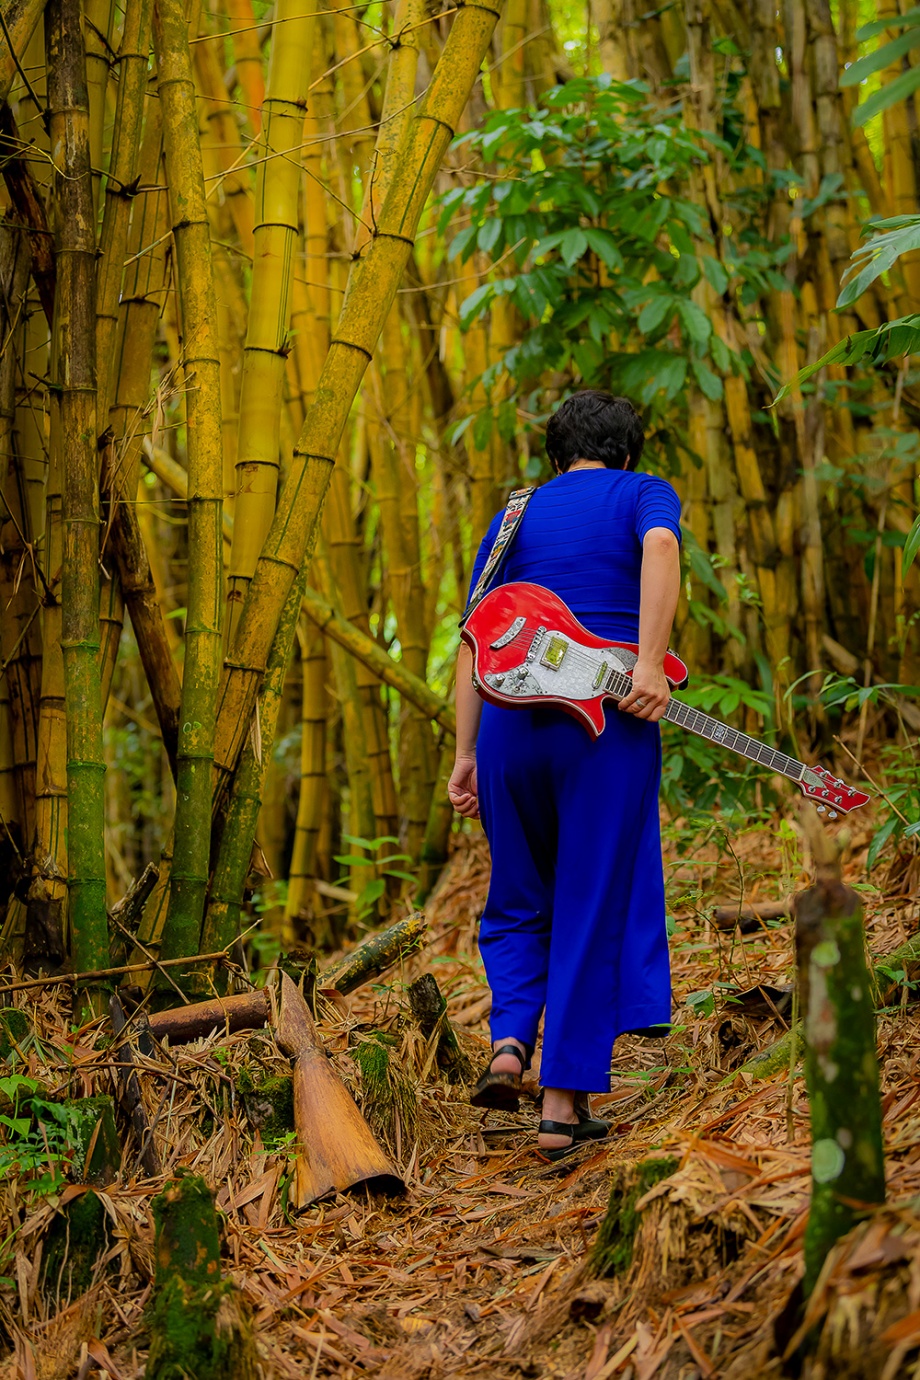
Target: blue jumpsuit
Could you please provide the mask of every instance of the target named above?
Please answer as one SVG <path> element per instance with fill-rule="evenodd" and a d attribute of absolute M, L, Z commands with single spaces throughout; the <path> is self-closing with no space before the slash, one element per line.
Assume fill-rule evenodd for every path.
<path fill-rule="evenodd" d="M 491 1022 L 492 1040 L 514 1038 L 533 1048 L 541 1015 L 545 1016 L 540 1078 L 544 1086 L 595 1092 L 609 1091 L 612 1047 L 617 1035 L 670 1021 L 670 986 L 658 804 L 661 756 L 659 727 L 620 712 L 608 701 L 605 731 L 593 742 L 583 726 L 559 709 L 507 709 L 484 704 L 477 746 L 478 802 L 492 857 L 491 883 L 480 929 L 480 948 L 493 998 Z M 680 503 L 672 486 L 656 476 L 604 469 L 567 472 L 543 486 L 533 495 L 497 582 L 530 581 L 556 592 L 590 632 L 613 639 L 637 642 L 642 542 L 650 527 L 666 527 L 680 539 Z M 501 522 L 498 514 L 481 544 L 470 585 L 474 588 Z"/>

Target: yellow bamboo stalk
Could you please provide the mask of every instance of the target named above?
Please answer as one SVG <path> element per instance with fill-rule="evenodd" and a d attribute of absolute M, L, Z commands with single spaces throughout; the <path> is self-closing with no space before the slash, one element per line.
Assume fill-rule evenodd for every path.
<path fill-rule="evenodd" d="M 197 138 L 196 98 L 189 53 L 188 28 L 180 0 L 158 0 L 154 28 L 178 290 L 182 315 L 188 466 L 188 607 L 177 770 L 175 849 L 162 951 L 171 957 L 197 953 L 209 868 L 215 694 L 220 676 L 222 596 L 222 476 L 219 363 L 215 339 L 216 306 L 210 254 L 210 239 L 201 153 Z"/>
<path fill-rule="evenodd" d="M 522 108 L 526 102 L 525 79 L 525 56 L 528 44 L 528 0 L 508 0 L 501 25 L 499 43 L 500 55 L 491 69 L 493 91 L 497 108 L 505 110 Z"/>
<path fill-rule="evenodd" d="M 423 206 L 470 92 L 499 12 L 474 0 L 458 12 L 424 103 L 413 117 L 390 191 L 382 208 L 374 240 L 358 269 L 349 275 L 349 289 L 319 381 L 316 398 L 308 413 L 242 615 L 230 661 L 221 689 L 215 761 L 223 783 L 236 762 L 250 716 L 277 624 L 295 573 L 311 553 L 317 522 L 334 467 L 336 451 L 354 398 L 405 269 Z"/>
<path fill-rule="evenodd" d="M 0 33 L 0 100 L 7 99 L 20 71 L 20 66 L 29 66 L 29 62 L 23 63 L 23 57 L 35 33 L 45 5 L 45 0 L 14 0 L 3 8 L 5 33 Z"/>
<path fill-rule="evenodd" d="M 104 134 L 106 118 L 106 99 L 110 68 L 111 37 L 113 32 L 114 8 L 111 0 L 85 0 L 83 11 L 83 29 L 85 44 L 86 77 L 89 113 L 89 143 L 91 166 L 93 170 L 92 182 L 94 207 L 98 215 L 102 171 L 104 164 Z"/>
<path fill-rule="evenodd" d="M 283 387 L 291 317 L 292 283 L 298 232 L 298 197 L 305 108 L 310 81 L 312 41 L 315 19 L 315 0 L 280 0 L 276 12 L 257 176 L 253 271 L 247 336 L 244 351 L 236 468 L 235 523 L 228 581 L 226 631 L 227 643 L 231 646 L 240 610 L 274 512 L 280 460 L 280 431 Z"/>
<path fill-rule="evenodd" d="M 211 133 L 211 145 L 214 155 L 214 170 L 208 169 L 207 191 L 216 208 L 222 201 L 227 208 L 244 254 L 251 257 L 253 252 L 254 213 L 251 173 L 245 165 L 244 150 L 240 144 L 239 130 L 235 120 L 218 54 L 219 45 L 204 28 L 199 36 L 205 40 L 194 43 L 193 56 L 196 81 L 206 104 L 206 117 Z"/>
<path fill-rule="evenodd" d="M 896 216 L 916 214 L 918 191 L 913 152 L 913 137 L 906 103 L 900 100 L 883 112 L 884 152 L 883 166 L 885 187 L 892 214 Z M 911 313 L 920 310 L 920 253 L 915 252 L 901 257 L 898 263 L 898 271 L 903 277 L 906 289 L 904 310 Z M 877 0 L 876 17 L 881 19 L 899 16 L 898 0 Z M 899 58 L 881 74 L 882 83 L 887 83 L 900 76 L 903 70 Z M 900 28 L 886 32 L 884 38 L 894 37 L 903 32 Z"/>
<path fill-rule="evenodd" d="M 243 96 L 243 107 L 246 120 L 253 135 L 258 136 L 262 122 L 262 108 L 265 90 L 263 71 L 263 62 L 258 29 L 250 0 L 227 0 L 226 11 L 230 25 L 237 80 Z"/>

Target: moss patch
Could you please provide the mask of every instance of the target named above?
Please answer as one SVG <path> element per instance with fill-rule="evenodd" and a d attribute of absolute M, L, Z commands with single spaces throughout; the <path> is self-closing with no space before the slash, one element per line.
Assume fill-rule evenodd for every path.
<path fill-rule="evenodd" d="M 264 1146 L 269 1148 L 294 1131 L 294 1113 L 293 1080 L 291 1075 L 285 1074 L 256 1078 L 248 1068 L 242 1068 L 237 1077 L 237 1089 L 242 1097 L 247 1117 L 252 1124 L 260 1129 Z"/>
<path fill-rule="evenodd" d="M 27 1014 L 19 1008 L 0 1008 L 0 1059 L 7 1061 L 16 1054 L 16 1046 L 21 1046 L 31 1031 L 31 1025 Z"/>
<path fill-rule="evenodd" d="M 94 1282 L 101 1260 L 111 1247 L 112 1240 L 108 1216 L 102 1203 L 94 1191 L 88 1191 L 67 1203 L 55 1216 L 45 1239 L 41 1279 L 41 1291 L 47 1302 L 57 1310 L 87 1291 Z"/>
<path fill-rule="evenodd" d="M 636 1203 L 653 1187 L 678 1169 L 678 1160 L 672 1156 L 617 1166 L 613 1177 L 607 1211 L 591 1252 L 591 1269 L 597 1276 L 606 1277 L 624 1274 L 632 1263 L 634 1243 L 641 1216 L 636 1210 Z"/>
<path fill-rule="evenodd" d="M 158 1290 L 148 1313 L 151 1341 L 145 1374 L 146 1380 L 254 1380 L 258 1373 L 256 1352 L 251 1324 L 243 1311 L 234 1286 L 228 1281 L 202 1286 L 174 1277 Z"/>
<path fill-rule="evenodd" d="M 361 1075 L 360 1098 L 362 1112 L 371 1130 L 395 1153 L 401 1140 L 402 1148 L 412 1144 L 418 1130 L 418 1103 L 415 1085 L 402 1069 L 395 1053 L 396 1037 L 382 1031 L 374 1031 L 355 1048 L 353 1055 Z"/>

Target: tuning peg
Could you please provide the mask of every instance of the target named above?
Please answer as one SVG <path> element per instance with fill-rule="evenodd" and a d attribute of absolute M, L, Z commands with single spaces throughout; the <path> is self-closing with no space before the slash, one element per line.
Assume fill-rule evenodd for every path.
<path fill-rule="evenodd" d="M 829 820 L 835 820 L 838 816 L 836 811 L 830 810 L 828 816 Z"/>
<path fill-rule="evenodd" d="M 824 814 L 826 810 L 826 806 L 822 804 L 818 804 L 816 807 L 817 812 L 820 814 Z"/>

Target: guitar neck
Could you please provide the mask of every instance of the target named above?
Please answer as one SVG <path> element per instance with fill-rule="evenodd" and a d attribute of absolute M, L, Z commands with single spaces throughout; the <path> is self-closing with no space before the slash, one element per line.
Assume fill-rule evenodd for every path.
<path fill-rule="evenodd" d="M 712 741 L 795 781 L 800 782 L 806 769 L 805 765 L 795 759 L 693 707 L 672 697 L 662 717 L 702 737 Z M 615 672 L 609 679 L 607 688 L 617 699 L 629 693 L 632 685 L 629 677 Z"/>

